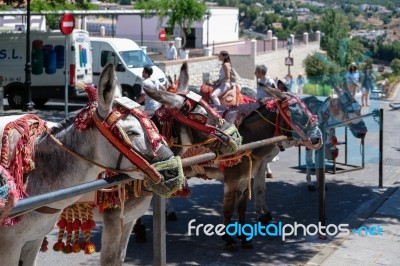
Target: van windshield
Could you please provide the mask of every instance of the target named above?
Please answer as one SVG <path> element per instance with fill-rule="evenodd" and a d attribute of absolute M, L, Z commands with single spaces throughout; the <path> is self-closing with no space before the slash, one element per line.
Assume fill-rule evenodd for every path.
<path fill-rule="evenodd" d="M 121 57 L 124 61 L 127 67 L 130 68 L 141 68 L 147 66 L 152 66 L 154 65 L 150 58 L 141 50 L 133 50 L 131 51 L 125 51 L 119 52 Z"/>

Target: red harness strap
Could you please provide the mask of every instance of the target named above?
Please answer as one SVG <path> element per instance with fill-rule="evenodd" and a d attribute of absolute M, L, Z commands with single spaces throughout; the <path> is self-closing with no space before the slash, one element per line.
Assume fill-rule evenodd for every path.
<path fill-rule="evenodd" d="M 291 120 L 291 112 L 289 108 L 290 105 L 299 104 L 300 106 L 307 115 L 309 118 L 309 120 L 307 124 L 315 124 L 317 120 L 316 116 L 312 114 L 301 100 L 296 96 L 289 93 L 287 93 L 287 94 L 292 97 L 279 103 L 276 99 L 276 105 L 278 108 L 281 116 L 285 121 L 301 138 L 305 146 L 310 149 L 314 149 L 309 139 L 304 132 L 297 124 L 292 121 Z"/>
<path fill-rule="evenodd" d="M 157 184 L 162 181 L 162 176 L 155 170 L 153 166 L 149 164 L 146 160 L 137 153 L 130 147 L 121 143 L 120 140 L 116 137 L 111 128 L 115 123 L 112 125 L 108 124 L 106 121 L 102 121 L 96 111 L 93 114 L 93 120 L 96 126 L 103 136 L 107 138 L 120 152 L 141 170 L 148 175 L 155 184 Z M 107 120 L 110 122 L 113 120 Z"/>
<path fill-rule="evenodd" d="M 175 109 L 167 109 L 167 113 L 168 111 L 173 117 L 175 119 L 181 123 L 200 131 L 204 133 L 213 135 L 214 136 L 219 139 L 222 143 L 226 145 L 229 141 L 231 137 L 216 127 L 205 124 L 203 124 L 194 120 L 190 119 L 181 113 L 179 110 Z"/>

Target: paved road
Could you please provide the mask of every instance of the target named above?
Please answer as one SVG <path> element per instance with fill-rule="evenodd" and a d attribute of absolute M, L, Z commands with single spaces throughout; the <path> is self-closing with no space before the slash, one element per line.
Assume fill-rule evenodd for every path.
<path fill-rule="evenodd" d="M 193 178 L 190 182 L 193 193 L 190 199 L 174 199 L 175 208 L 178 212 L 179 220 L 167 223 L 167 265 L 249 265 L 304 264 L 326 245 L 330 239 L 324 241 L 311 236 L 303 236 L 291 237 L 284 241 L 276 237 L 268 237 L 256 236 L 253 242 L 254 248 L 250 250 L 241 249 L 233 253 L 224 250 L 224 244 L 218 236 L 188 236 L 187 232 L 188 222 L 195 218 L 197 223 L 210 223 L 215 225 L 222 222 L 222 199 L 223 187 L 221 183 L 214 181 L 205 181 Z M 366 164 L 364 170 L 331 175 L 327 174 L 326 212 L 327 224 L 334 224 L 347 223 L 365 210 L 369 208 L 374 201 L 382 195 L 387 187 L 399 180 L 400 164 L 399 155 L 400 141 L 398 137 L 400 116 L 400 112 L 391 110 L 388 106 L 389 101 L 373 101 L 370 108 L 362 111 L 366 113 L 376 108 L 385 108 L 384 137 L 384 189 L 378 188 L 378 124 L 371 118 L 365 120 L 369 131 L 366 138 Z M 268 192 L 266 199 L 273 213 L 274 222 L 313 224 L 318 223 L 318 193 L 306 192 L 305 174 L 303 170 L 297 168 L 298 152 L 297 148 L 291 148 L 280 154 L 280 160 L 272 165 L 275 178 L 266 182 Z M 100 235 L 101 223 L 93 238 L 97 247 L 97 252 L 91 255 L 54 253 L 51 249 L 57 238 L 57 230 L 53 230 L 48 236 L 50 250 L 45 253 L 40 253 L 37 265 L 99 265 Z M 129 245 L 125 265 L 153 265 L 152 247 L 151 210 L 144 216 L 144 222 L 147 226 L 148 242 L 143 244 L 135 243 L 133 234 Z M 349 146 L 349 163 L 361 164 L 360 149 L 359 141 L 351 138 Z M 62 119 L 64 115 L 62 110 L 41 110 L 36 113 L 40 116 L 55 121 Z M 256 217 L 253 211 L 253 201 L 248 206 L 248 223 L 254 223 Z M 340 157 L 343 161 L 343 148 L 340 148 Z M 339 128 L 338 133 L 343 135 L 343 131 Z M 397 94 L 395 99 L 400 99 Z"/>

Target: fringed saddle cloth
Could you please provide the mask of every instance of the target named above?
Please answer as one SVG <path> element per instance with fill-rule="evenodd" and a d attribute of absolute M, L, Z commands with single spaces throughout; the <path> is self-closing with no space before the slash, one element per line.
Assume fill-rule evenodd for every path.
<path fill-rule="evenodd" d="M 233 88 L 232 88 L 219 96 L 220 101 L 221 105 L 226 106 L 237 106 L 240 104 L 244 103 L 243 96 L 241 93 L 241 89 L 239 85 L 237 84 L 232 84 Z M 209 103 L 213 103 L 210 97 L 214 89 L 212 85 L 207 84 L 203 84 L 200 89 L 203 100 L 204 100 Z"/>
<path fill-rule="evenodd" d="M 8 213 L 16 204 L 18 200 L 27 196 L 25 190 L 24 181 L 24 174 L 34 169 L 34 144 L 37 137 L 47 130 L 46 122 L 32 114 L 18 116 L 8 116 L 0 118 L 0 194 L 0 226 L 9 226 L 14 224 L 19 220 L 15 219 L 8 219 Z"/>

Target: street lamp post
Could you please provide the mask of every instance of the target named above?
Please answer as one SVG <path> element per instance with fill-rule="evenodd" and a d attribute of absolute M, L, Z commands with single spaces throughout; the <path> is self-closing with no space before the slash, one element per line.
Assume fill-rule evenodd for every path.
<path fill-rule="evenodd" d="M 286 47 L 288 51 L 288 59 L 291 60 L 290 57 L 291 52 L 293 48 L 293 44 L 292 39 L 293 38 L 289 37 L 288 36 L 287 41 Z M 290 64 L 288 64 L 288 77 L 291 73 L 290 72 Z"/>
<path fill-rule="evenodd" d="M 31 92 L 31 72 L 30 51 L 30 1 L 32 0 L 27 0 L 27 4 L 26 9 L 27 9 L 26 30 L 26 54 L 25 75 L 25 96 L 23 110 L 26 111 L 32 111 L 33 109 L 32 97 Z"/>

